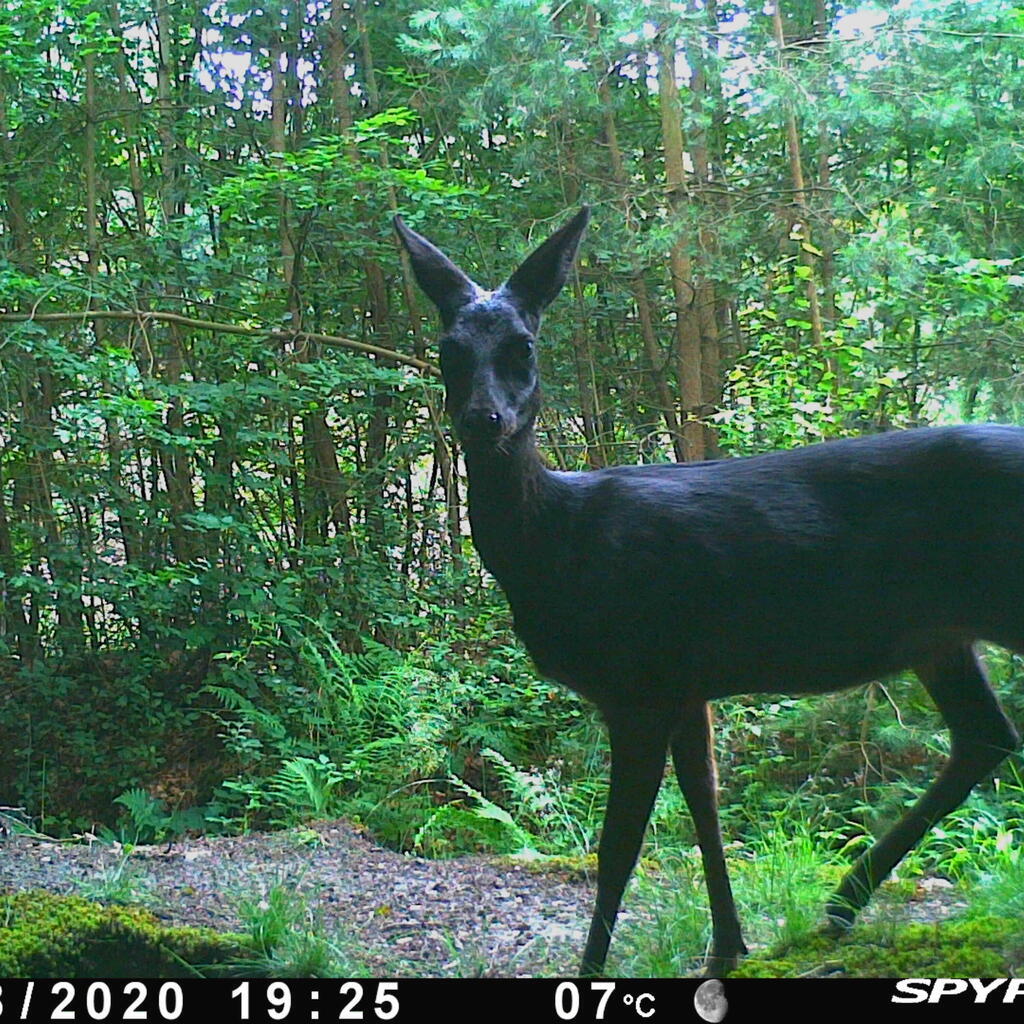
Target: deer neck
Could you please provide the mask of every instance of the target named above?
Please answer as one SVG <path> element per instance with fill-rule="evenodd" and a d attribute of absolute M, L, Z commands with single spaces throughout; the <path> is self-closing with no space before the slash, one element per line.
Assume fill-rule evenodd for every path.
<path fill-rule="evenodd" d="M 468 478 L 468 505 L 474 543 L 485 565 L 507 591 L 522 573 L 529 571 L 529 557 L 549 492 L 553 483 L 537 449 L 533 425 L 504 442 L 502 450 L 466 445 L 465 456 Z"/>

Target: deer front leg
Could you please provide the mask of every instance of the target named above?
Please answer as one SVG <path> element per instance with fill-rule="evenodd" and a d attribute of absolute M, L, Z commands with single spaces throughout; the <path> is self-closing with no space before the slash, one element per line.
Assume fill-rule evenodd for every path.
<path fill-rule="evenodd" d="M 581 975 L 585 977 L 602 974 L 611 937 L 626 884 L 638 857 L 644 833 L 664 772 L 666 753 L 674 716 L 664 710 L 617 708 L 613 710 L 603 709 L 609 730 L 612 763 L 609 795 L 598 852 L 598 887 L 596 904 L 581 965 Z"/>
<path fill-rule="evenodd" d="M 712 977 L 723 976 L 736 967 L 741 956 L 747 953 L 726 867 L 718 816 L 717 797 L 717 769 L 714 751 L 711 708 L 705 701 L 686 709 L 671 741 L 671 751 L 679 785 L 691 813 L 700 846 L 712 917 L 713 931 L 712 949 L 705 972 Z"/>

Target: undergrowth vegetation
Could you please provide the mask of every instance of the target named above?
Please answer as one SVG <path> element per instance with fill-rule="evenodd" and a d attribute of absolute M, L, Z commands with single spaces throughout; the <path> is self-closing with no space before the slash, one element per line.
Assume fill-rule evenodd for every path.
<path fill-rule="evenodd" d="M 585 702 L 537 677 L 512 634 L 500 596 L 493 592 L 472 620 L 432 608 L 436 634 L 405 652 L 366 637 L 356 652 L 344 651 L 323 621 L 308 617 L 264 631 L 244 649 L 216 658 L 187 718 L 207 753 L 205 790 L 194 775 L 175 790 L 177 767 L 166 756 L 137 760 L 129 773 L 120 759 L 84 758 L 58 747 L 39 763 L 25 742 L 56 726 L 64 708 L 34 708 L 17 755 L 24 767 L 23 788 L 40 831 L 73 833 L 86 827 L 126 844 L 154 843 L 187 833 L 278 828 L 344 815 L 391 847 L 439 857 L 480 851 L 582 858 L 595 850 L 607 784 L 607 749 L 603 728 Z M 720 701 L 717 712 L 723 831 L 740 859 L 757 846 L 759 864 L 776 855 L 792 863 L 798 836 L 821 854 L 848 860 L 899 815 L 932 777 L 948 750 L 938 717 L 920 686 L 908 678 L 826 697 Z M 1024 790 L 1015 756 L 911 852 L 900 873 L 932 871 L 960 881 L 1017 859 L 1024 832 Z M 688 855 L 695 841 L 684 802 L 668 769 L 649 832 L 649 855 L 658 861 Z M 988 664 L 1010 712 L 1021 719 L 1024 705 L 1009 682 L 1021 673 L 1021 660 L 993 649 Z M 156 708 L 149 723 L 119 734 L 119 750 L 158 749 L 164 723 Z M 71 771 L 80 782 L 79 801 L 57 802 L 47 786 Z M 104 724 L 77 722 L 82 749 L 101 744 Z M 769 854 L 774 835 L 788 845 Z"/>
<path fill-rule="evenodd" d="M 5 724 L 17 791 L 39 830 L 62 834 L 100 826 L 128 843 L 157 842 L 187 831 L 274 828 L 338 816 L 349 817 L 395 848 L 442 856 L 479 850 L 582 856 L 593 849 L 604 801 L 608 756 L 603 729 L 589 706 L 562 688 L 538 678 L 513 634 L 500 593 L 485 587 L 471 612 L 457 602 L 422 607 L 418 645 L 404 650 L 365 636 L 354 651 L 343 649 L 325 616 L 280 616 L 252 624 L 246 646 L 216 655 L 198 692 L 182 702 L 134 702 L 137 674 L 77 677 L 74 701 L 53 700 L 52 677 L 36 699 L 32 678 L 21 681 L 21 700 Z M 728 839 L 744 843 L 770 823 L 813 822 L 818 838 L 848 855 L 904 810 L 949 751 L 941 722 L 920 685 L 909 678 L 825 697 L 721 701 L 716 712 L 724 830 Z M 1015 850 L 1024 808 L 1015 757 L 910 854 L 915 866 L 960 877 L 983 847 Z M 693 839 L 681 795 L 672 783 L 661 790 L 650 839 L 658 848 L 684 848 Z M 994 648 L 987 653 L 990 672 L 1012 718 L 1024 720 L 1024 697 L 1011 682 L 1022 673 L 1021 659 Z"/>
<path fill-rule="evenodd" d="M 566 691 L 537 678 L 511 631 L 499 594 L 485 592 L 479 617 L 434 611 L 435 634 L 405 652 L 367 637 L 355 652 L 344 651 L 323 622 L 308 616 L 289 630 L 268 630 L 243 651 L 215 659 L 191 712 L 204 746 L 216 756 L 205 765 L 209 786 L 174 789 L 170 762 L 155 760 L 164 788 L 147 783 L 145 763 L 126 775 L 121 760 L 73 760 L 89 804 L 55 803 L 45 785 L 69 765 L 51 759 L 26 792 L 37 797 L 35 828 L 68 834 L 88 827 L 102 840 L 121 843 L 123 858 L 81 892 L 106 903 L 146 905 L 149 892 L 130 855 L 135 847 L 192 833 L 282 828 L 343 815 L 389 846 L 434 857 L 472 853 L 519 854 L 592 873 L 607 784 L 607 748 L 603 727 L 589 708 Z M 716 708 L 722 819 L 737 900 L 753 953 L 751 973 L 826 971 L 837 955 L 856 973 L 859 953 L 815 940 L 826 896 L 848 864 L 915 799 L 948 751 L 939 718 L 918 683 L 909 677 L 825 697 L 721 701 Z M 948 879 L 977 917 L 1024 919 L 1024 782 L 1016 754 L 911 851 L 869 909 L 870 916 L 900 918 L 921 874 Z M 684 802 L 668 766 L 638 873 L 627 902 L 617 971 L 656 976 L 695 972 L 711 936 L 699 851 Z M 260 972 L 300 976 L 366 972 L 356 950 L 318 925 L 309 907 L 280 891 L 243 908 Z M 994 649 L 987 654 L 994 683 L 1018 721 L 1024 708 L 1013 683 L 1022 673 L 1021 660 Z M 1022 945 L 1019 934 L 981 925 L 958 936 L 982 935 L 990 959 Z M 121 741 L 125 749 L 157 743 L 156 732 L 140 727 Z M 101 791 L 112 795 L 102 820 L 83 813 Z M 39 706 L 36 721 L 58 713 Z"/>

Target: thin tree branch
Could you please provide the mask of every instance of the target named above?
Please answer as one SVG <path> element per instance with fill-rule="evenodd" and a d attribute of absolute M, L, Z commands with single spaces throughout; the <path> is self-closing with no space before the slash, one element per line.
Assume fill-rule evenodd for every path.
<path fill-rule="evenodd" d="M 312 340 L 331 346 L 343 347 L 369 354 L 374 354 L 394 362 L 410 366 L 425 374 L 440 376 L 440 369 L 432 363 L 379 346 L 329 334 L 244 326 L 194 318 L 170 312 L 132 309 L 134 310 L 91 310 L 76 312 L 44 313 L 0 313 L 0 322 L 69 322 L 93 320 L 132 320 L 144 327 L 147 322 L 164 322 L 198 330 L 249 336 L 260 336 L 280 340 Z"/>

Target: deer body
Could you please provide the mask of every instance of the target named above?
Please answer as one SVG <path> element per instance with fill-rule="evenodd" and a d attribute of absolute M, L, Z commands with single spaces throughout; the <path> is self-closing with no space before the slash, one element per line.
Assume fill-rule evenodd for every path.
<path fill-rule="evenodd" d="M 901 432 L 722 462 L 615 468 L 581 473 L 552 472 L 541 465 L 530 437 L 522 450 L 469 460 L 469 509 L 474 538 L 482 559 L 507 594 L 518 633 L 541 671 L 599 704 L 648 700 L 670 708 L 698 693 L 706 699 L 741 693 L 827 692 L 889 675 L 927 659 L 938 642 L 985 639 L 1014 648 L 1024 636 L 1024 447 L 1024 429 L 991 425 Z"/>
<path fill-rule="evenodd" d="M 448 407 L 465 447 L 473 543 L 509 599 L 517 631 L 541 671 L 596 703 L 609 727 L 613 772 L 599 854 L 597 903 L 583 960 L 584 974 L 601 971 L 618 909 L 670 752 L 698 834 L 711 902 L 714 936 L 708 969 L 725 973 L 745 950 L 722 854 L 708 700 L 733 693 L 828 693 L 912 667 L 925 684 L 952 731 L 952 756 L 937 780 L 896 826 L 856 862 L 827 909 L 832 921 L 848 925 L 883 878 L 930 826 L 961 803 L 975 783 L 1019 745 L 1019 737 L 998 706 L 970 645 L 980 639 L 1024 651 L 1024 429 L 992 425 L 924 429 L 835 442 L 767 455 L 695 464 L 619 467 L 583 473 L 552 472 L 540 461 L 533 434 L 540 394 L 533 345 L 542 310 L 563 285 L 587 219 L 585 210 L 534 252 L 497 293 L 483 292 L 423 237 L 396 222 L 420 284 L 438 306 L 446 329 L 440 346 Z"/>

